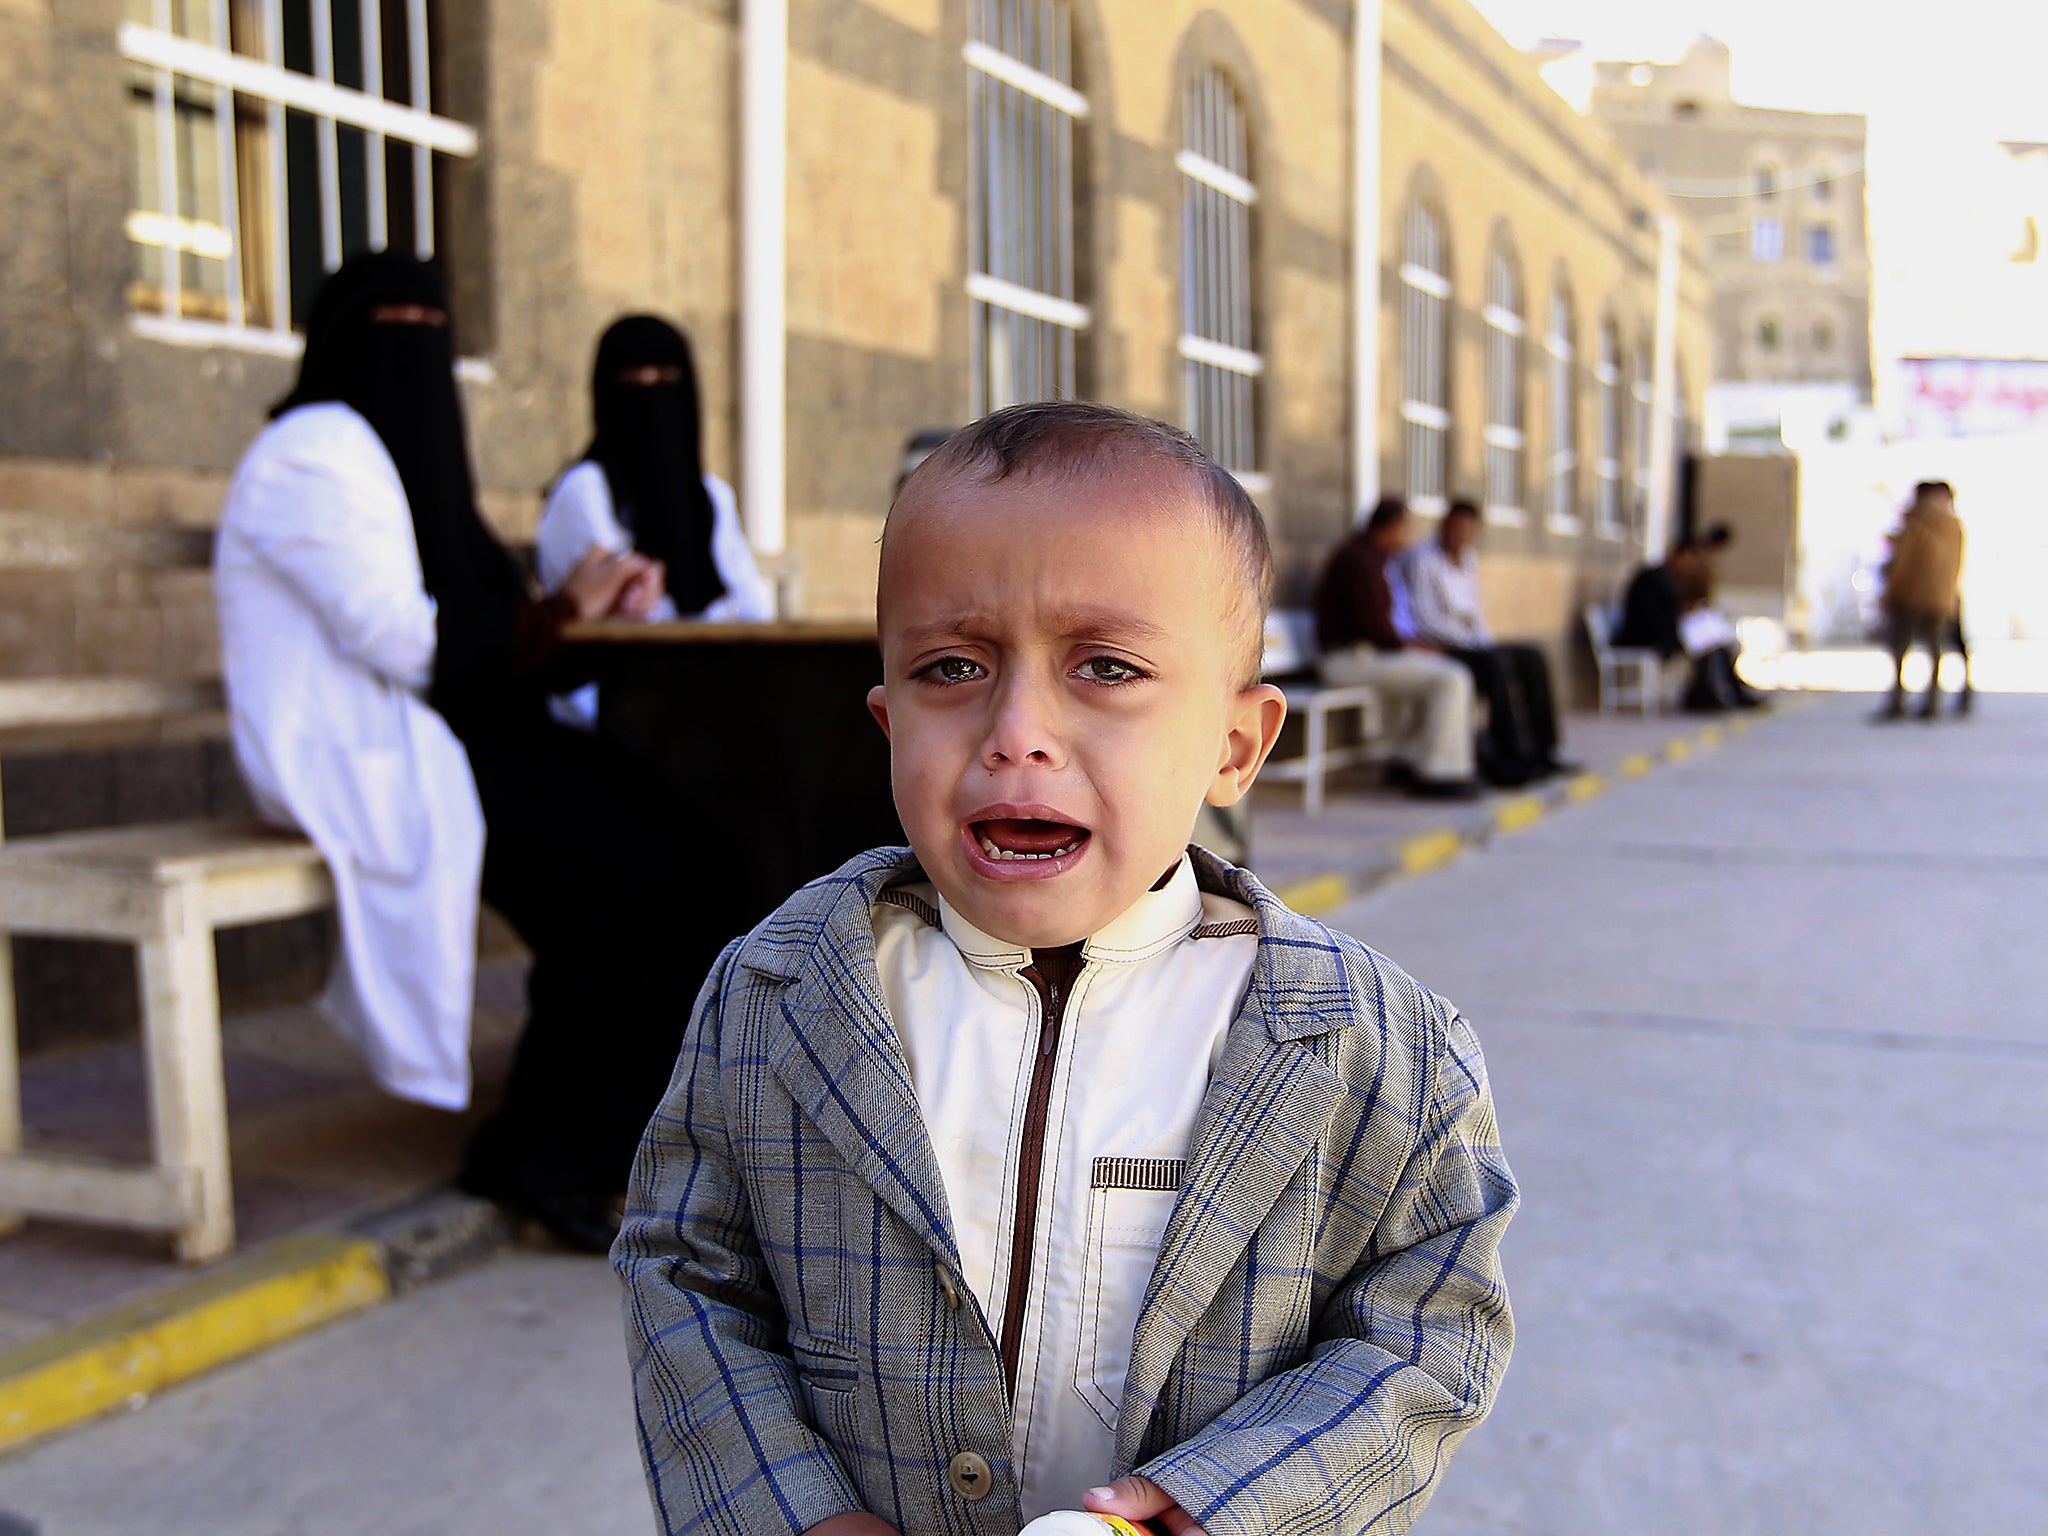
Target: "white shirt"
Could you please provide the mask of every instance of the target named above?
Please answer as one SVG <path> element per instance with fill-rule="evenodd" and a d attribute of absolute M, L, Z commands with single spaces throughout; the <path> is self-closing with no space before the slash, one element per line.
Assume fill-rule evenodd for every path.
<path fill-rule="evenodd" d="M 1114 1435 L 1136 1323 L 1174 1203 L 1204 1095 L 1246 990 L 1257 947 L 1256 920 L 1248 906 L 1200 891 L 1185 857 L 1166 887 L 1146 895 L 1087 942 L 1063 1008 L 1052 1073 L 1014 1403 L 1011 1447 L 1024 1518 L 1079 1506 L 1081 1492 L 1113 1476 Z M 1000 1339 L 1007 1309 L 1024 1110 L 1040 1046 L 1041 993 L 1027 976 L 1031 953 L 978 931 L 925 883 L 886 893 L 874 913 L 878 971 L 941 1172 L 963 1270 L 993 1337 Z"/>
<path fill-rule="evenodd" d="M 320 849 L 336 884 L 342 944 L 322 1010 L 363 1052 L 379 1083 L 399 1096 L 451 1109 L 464 1108 L 470 1093 L 469 1039 L 484 827 L 467 755 L 439 714 L 423 700 L 437 654 L 436 604 L 424 588 L 411 516 L 397 470 L 376 431 L 345 404 L 297 407 L 267 427 L 244 456 L 229 490 L 214 557 L 224 671 L 236 759 L 259 807 L 272 819 L 300 827 Z"/>
<path fill-rule="evenodd" d="M 548 498 L 536 534 L 536 567 L 544 590 L 557 592 L 575 566 L 595 547 L 617 555 L 633 548 L 633 539 L 618 518 L 603 467 L 587 459 L 563 474 Z M 712 560 L 727 590 L 700 613 L 689 617 L 709 622 L 771 621 L 775 616 L 774 592 L 760 573 L 741 526 L 732 487 L 708 472 L 703 479 L 713 510 Z M 595 723 L 597 690 L 593 685 L 553 700 L 553 713 L 564 723 L 588 729 Z M 674 622 L 680 615 L 666 594 L 649 617 L 655 622 Z"/>
<path fill-rule="evenodd" d="M 1468 547 L 1460 559 L 1454 561 L 1435 537 L 1411 549 L 1403 560 L 1414 626 L 1420 637 L 1457 648 L 1478 649 L 1493 645 L 1493 636 L 1485 621 L 1480 598 L 1476 549 Z"/>

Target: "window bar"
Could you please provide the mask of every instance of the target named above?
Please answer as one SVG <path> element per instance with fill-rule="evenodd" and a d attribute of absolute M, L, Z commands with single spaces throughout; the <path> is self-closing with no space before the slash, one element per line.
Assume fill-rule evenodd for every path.
<path fill-rule="evenodd" d="M 330 274 L 339 268 L 342 260 L 342 234 L 339 177 L 338 124 L 331 116 L 316 116 L 323 265 Z M 330 85 L 334 81 L 332 0 L 310 0 L 314 70 L 316 78 Z"/>
<path fill-rule="evenodd" d="M 238 327 L 245 325 L 246 318 L 242 271 L 243 234 L 240 227 L 235 105 L 234 93 L 226 87 L 214 87 L 219 178 L 221 187 L 222 221 L 229 242 L 225 281 L 228 325 Z M 232 46 L 227 0 L 212 0 L 212 15 L 215 39 L 224 50 Z"/>
<path fill-rule="evenodd" d="M 289 216 L 286 181 L 285 110 L 282 104 L 273 100 L 267 104 L 267 174 L 271 212 L 268 258 L 271 269 L 272 312 L 269 317 L 271 330 L 281 333 L 291 332 L 292 303 L 289 256 Z M 282 67 L 282 0 L 262 0 L 262 24 L 264 60 L 273 67 Z"/>
<path fill-rule="evenodd" d="M 368 243 L 371 250 L 384 250 L 388 244 L 388 196 L 384 135 L 365 130 L 364 143 Z M 384 98 L 381 22 L 381 0 L 361 0 L 359 11 L 363 72 L 362 90 L 379 101 Z"/>
<path fill-rule="evenodd" d="M 410 105 L 421 111 L 432 111 L 426 0 L 407 0 L 409 85 Z M 433 258 L 435 246 L 432 150 L 416 143 L 413 147 L 413 177 L 415 253 L 422 260 Z"/>
<path fill-rule="evenodd" d="M 153 109 L 156 122 L 157 150 L 158 211 L 164 221 L 164 241 L 160 254 L 160 284 L 163 313 L 174 318 L 182 314 L 182 243 L 179 237 L 175 121 L 174 83 L 170 72 L 160 69 L 153 72 Z M 153 23 L 161 30 L 171 30 L 172 23 L 170 0 L 153 0 Z"/>

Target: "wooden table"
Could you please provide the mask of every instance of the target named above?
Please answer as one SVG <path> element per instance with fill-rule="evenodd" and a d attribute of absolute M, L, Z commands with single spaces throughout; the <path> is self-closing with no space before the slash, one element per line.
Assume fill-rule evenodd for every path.
<path fill-rule="evenodd" d="M 866 707 L 866 694 L 883 677 L 873 624 L 827 623 L 730 624 L 599 621 L 569 627 L 567 639 L 590 653 L 600 690 L 599 733 L 656 775 L 682 805 L 695 857 L 716 863 L 732 899 L 719 907 L 721 925 L 734 937 L 759 921 L 799 887 L 868 848 L 905 841 L 891 798 L 887 741 Z"/>

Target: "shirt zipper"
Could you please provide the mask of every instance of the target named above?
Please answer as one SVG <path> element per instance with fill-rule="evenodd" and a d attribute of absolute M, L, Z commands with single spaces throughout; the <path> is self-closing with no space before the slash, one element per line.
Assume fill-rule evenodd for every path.
<path fill-rule="evenodd" d="M 1080 944 L 1035 954 L 1033 964 L 1019 973 L 1036 991 L 1042 1009 L 1038 1051 L 1028 1089 L 1018 1153 L 1018 1170 L 1008 1279 L 999 1348 L 1006 1387 L 1013 1404 L 1016 1396 L 1024 1324 L 1033 1265 L 1045 1137 L 1065 1003 L 1080 968 Z"/>

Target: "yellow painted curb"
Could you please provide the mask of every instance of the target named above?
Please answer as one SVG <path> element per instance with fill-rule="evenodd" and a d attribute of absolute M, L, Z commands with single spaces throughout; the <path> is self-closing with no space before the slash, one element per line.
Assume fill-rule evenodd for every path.
<path fill-rule="evenodd" d="M 1572 804 L 1584 803 L 1604 793 L 1608 787 L 1606 779 L 1599 773 L 1585 772 L 1574 776 L 1565 787 L 1565 799 Z"/>
<path fill-rule="evenodd" d="M 1542 799 L 1532 794 L 1509 799 L 1498 806 L 1494 814 L 1494 824 L 1497 831 L 1504 834 L 1514 833 L 1536 824 L 1544 817 L 1548 808 Z"/>
<path fill-rule="evenodd" d="M 1720 746 L 1724 740 L 1724 728 L 1719 726 L 1707 726 L 1698 732 L 1694 739 L 1695 745 L 1703 749 L 1710 749 Z"/>
<path fill-rule="evenodd" d="M 1346 880 L 1338 874 L 1326 874 L 1285 887 L 1275 893 L 1285 905 L 1304 916 L 1321 917 L 1344 904 L 1348 893 Z"/>
<path fill-rule="evenodd" d="M 86 1420 L 388 1298 L 389 1285 L 377 1244 L 336 1233 L 289 1239 L 200 1280 L 0 1356 L 0 1455 L 55 1430 Z"/>
<path fill-rule="evenodd" d="M 1404 872 L 1412 876 L 1430 872 L 1454 860 L 1464 847 L 1464 839 L 1456 830 L 1446 828 L 1409 837 L 1398 844 L 1397 849 Z"/>
<path fill-rule="evenodd" d="M 1675 738 L 1664 745 L 1662 755 L 1665 761 L 1672 763 L 1684 762 L 1693 756 L 1695 750 L 1692 742 L 1685 738 Z"/>
<path fill-rule="evenodd" d="M 1619 771 L 1624 778 L 1639 778 L 1647 776 L 1652 770 L 1654 765 L 1653 760 L 1646 754 L 1637 753 L 1626 757 L 1619 766 Z"/>

